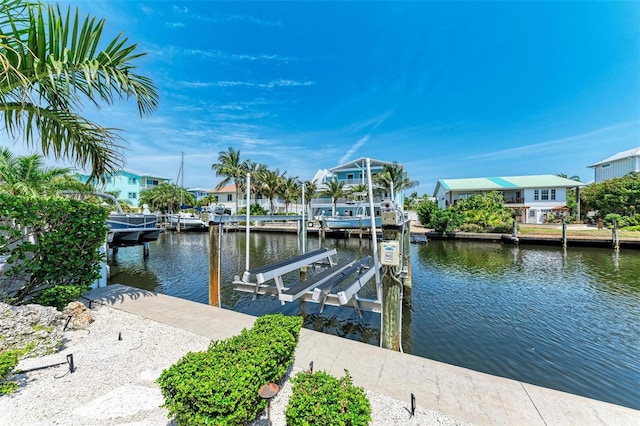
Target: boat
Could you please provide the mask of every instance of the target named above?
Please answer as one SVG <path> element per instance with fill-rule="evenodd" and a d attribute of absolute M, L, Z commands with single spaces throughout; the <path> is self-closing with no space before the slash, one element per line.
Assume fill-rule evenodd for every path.
<path fill-rule="evenodd" d="M 204 206 L 197 208 L 200 212 L 202 219 L 209 224 L 219 224 L 223 223 L 223 216 L 227 216 L 231 215 L 231 210 L 223 204 L 219 204 L 215 205 L 211 204 L 213 205 Z"/>
<path fill-rule="evenodd" d="M 204 222 L 198 214 L 186 210 L 191 210 L 195 207 L 183 205 L 184 175 L 184 153 L 181 153 L 181 162 L 177 181 L 179 181 L 181 190 L 180 193 L 180 205 L 178 213 L 169 213 L 167 216 L 167 222 L 170 227 L 177 230 L 178 232 L 192 230 L 204 230 L 208 225 L 208 223 Z"/>
<path fill-rule="evenodd" d="M 322 221 L 324 227 L 328 229 L 355 229 L 371 227 L 371 217 L 368 213 L 368 208 L 362 204 L 356 205 L 355 214 L 351 215 L 320 216 L 320 220 Z M 381 227 L 381 216 L 375 216 L 374 221 L 376 229 Z"/>
<path fill-rule="evenodd" d="M 193 213 L 180 211 L 180 212 L 175 214 L 171 214 L 167 216 L 167 221 L 171 227 L 179 228 L 181 230 L 191 230 L 202 229 L 206 228 L 208 224 L 202 220 L 199 216 Z"/>
<path fill-rule="evenodd" d="M 109 194 L 99 193 L 94 194 L 112 201 L 115 211 L 110 212 L 106 222 L 108 230 L 107 241 L 110 247 L 117 247 L 137 245 L 157 240 L 164 229 L 158 227 L 156 215 L 150 213 L 146 207 L 144 213 L 125 213 L 118 202 L 116 198 Z"/>
<path fill-rule="evenodd" d="M 126 246 L 139 245 L 157 240 L 164 229 L 158 227 L 158 221 L 156 216 L 150 212 L 147 205 L 145 203 L 143 213 L 125 213 L 117 199 L 111 194 L 99 192 L 85 193 L 81 193 L 73 191 L 60 191 L 59 195 L 82 199 L 89 195 L 96 196 L 108 200 L 101 204 L 105 207 L 111 207 L 115 209 L 110 212 L 106 221 L 106 225 L 108 229 L 107 240 L 109 247 L 121 247 Z"/>

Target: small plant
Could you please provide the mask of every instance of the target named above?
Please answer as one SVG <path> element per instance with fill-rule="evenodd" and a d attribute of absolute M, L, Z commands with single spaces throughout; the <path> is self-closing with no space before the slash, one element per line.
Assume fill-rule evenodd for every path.
<path fill-rule="evenodd" d="M 12 373 L 18 362 L 21 352 L 16 350 L 6 350 L 4 351 L 0 351 L 0 395 L 10 394 L 18 387 L 16 382 L 6 380 Z"/>
<path fill-rule="evenodd" d="M 298 373 L 292 380 L 293 385 L 292 394 L 286 410 L 286 417 L 287 425 L 293 426 L 328 425 L 341 425 L 348 426 L 367 425 L 371 420 L 371 412 L 370 403 L 363 388 L 354 386 L 347 370 L 345 370 L 345 376 L 338 379 L 325 372 L 319 371 L 314 373 L 308 372 Z"/>

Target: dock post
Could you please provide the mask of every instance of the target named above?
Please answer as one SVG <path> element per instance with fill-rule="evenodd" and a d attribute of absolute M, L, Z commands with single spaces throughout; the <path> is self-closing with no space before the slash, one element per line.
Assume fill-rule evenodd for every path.
<path fill-rule="evenodd" d="M 210 225 L 209 228 L 209 304 L 213 306 L 220 307 L 220 268 L 219 259 L 220 255 L 219 246 L 219 241 L 220 225 Z"/>
<path fill-rule="evenodd" d="M 411 256 L 410 243 L 411 239 L 410 234 L 410 222 L 408 219 L 405 224 L 403 237 L 404 239 L 402 247 L 403 247 L 403 272 L 401 273 L 403 284 L 403 298 L 402 302 L 405 307 L 411 308 L 412 304 L 412 283 L 411 260 Z"/>
<path fill-rule="evenodd" d="M 562 246 L 565 250 L 567 247 L 567 228 L 565 222 L 563 218 L 562 227 Z"/>
<path fill-rule="evenodd" d="M 514 218 L 513 220 L 512 225 L 512 237 L 514 238 L 518 238 L 518 227 L 517 222 Z"/>
<path fill-rule="evenodd" d="M 386 349 L 390 349 L 396 351 L 401 351 L 402 304 L 402 282 L 395 277 L 394 266 L 384 266 L 384 272 L 381 279 L 382 289 L 382 325 L 381 346 Z M 399 246 L 402 247 L 403 238 L 399 228 L 395 226 L 383 227 L 383 241 L 397 241 Z M 402 265 L 402 258 L 399 263 Z"/>
<path fill-rule="evenodd" d="M 613 220 L 612 238 L 613 246 L 615 250 L 619 250 L 620 246 L 619 239 L 618 227 L 617 222 L 616 220 Z"/>
<path fill-rule="evenodd" d="M 143 257 L 145 258 L 149 257 L 150 250 L 149 249 L 149 242 L 143 242 Z"/>

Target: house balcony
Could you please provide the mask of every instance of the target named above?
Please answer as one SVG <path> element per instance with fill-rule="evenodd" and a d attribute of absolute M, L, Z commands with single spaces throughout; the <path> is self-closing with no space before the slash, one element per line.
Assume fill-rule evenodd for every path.
<path fill-rule="evenodd" d="M 511 197 L 510 198 L 506 198 L 504 199 L 504 203 L 505 205 L 512 204 L 524 204 L 525 202 L 525 198 L 521 197 L 522 198 Z"/>

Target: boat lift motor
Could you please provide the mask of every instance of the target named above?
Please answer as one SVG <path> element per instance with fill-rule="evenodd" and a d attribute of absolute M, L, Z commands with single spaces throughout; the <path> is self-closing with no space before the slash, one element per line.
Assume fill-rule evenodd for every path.
<path fill-rule="evenodd" d="M 391 200 L 382 200 L 380 204 L 381 222 L 381 226 L 403 226 L 403 219 L 401 210 L 397 208 L 396 204 Z"/>

